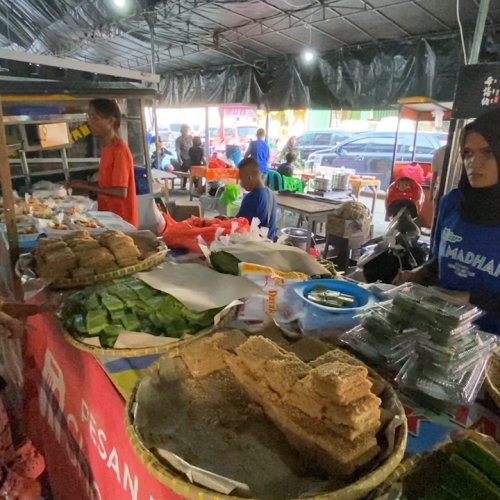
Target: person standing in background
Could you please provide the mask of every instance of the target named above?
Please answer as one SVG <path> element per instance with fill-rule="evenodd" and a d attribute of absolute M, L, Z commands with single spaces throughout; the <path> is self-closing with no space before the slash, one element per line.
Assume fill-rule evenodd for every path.
<path fill-rule="evenodd" d="M 431 197 L 433 204 L 434 212 L 437 208 L 437 199 L 439 188 L 440 181 L 443 168 L 445 154 L 447 146 L 442 146 L 435 151 L 432 161 L 431 167 L 432 173 L 432 177 L 430 187 L 430 191 Z"/>
<path fill-rule="evenodd" d="M 132 154 L 128 146 L 119 136 L 119 130 L 121 122 L 121 113 L 118 105 L 115 100 L 103 99 L 90 100 L 88 114 L 88 124 L 92 133 L 98 140 L 101 146 L 100 158 L 97 183 L 80 180 L 68 181 L 68 187 L 96 193 L 98 197 L 98 211 L 112 211 L 137 228 L 138 224 L 138 217 L 136 191 Z"/>
<path fill-rule="evenodd" d="M 193 145 L 192 137 L 189 134 L 189 127 L 187 124 L 183 124 L 180 129 L 181 135 L 177 138 L 175 142 L 175 146 L 176 152 L 180 167 L 180 171 L 185 172 L 189 172 L 189 167 L 191 166 L 189 152 L 190 149 Z M 187 180 L 185 177 L 182 181 L 182 188 L 185 189 L 186 188 Z"/>
<path fill-rule="evenodd" d="M 259 128 L 256 133 L 257 139 L 251 142 L 246 152 L 245 153 L 244 158 L 252 157 L 258 164 L 262 175 L 264 180 L 266 179 L 268 170 L 268 164 L 270 155 L 270 151 L 269 147 L 265 141 L 265 129 Z"/>

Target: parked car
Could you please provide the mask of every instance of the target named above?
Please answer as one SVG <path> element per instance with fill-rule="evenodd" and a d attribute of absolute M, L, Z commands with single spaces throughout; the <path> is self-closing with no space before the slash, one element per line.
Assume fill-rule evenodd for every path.
<path fill-rule="evenodd" d="M 327 166 L 354 169 L 358 174 L 373 175 L 381 180 L 381 189 L 386 190 L 390 182 L 396 132 L 380 132 L 374 131 L 357 134 L 332 148 L 320 150 L 310 155 L 306 163 L 308 167 Z M 415 147 L 415 162 L 431 162 L 435 150 L 446 143 L 447 136 L 443 133 L 418 132 Z M 411 161 L 414 147 L 414 132 L 399 132 L 395 161 Z"/>
<path fill-rule="evenodd" d="M 244 151 L 250 141 L 256 138 L 256 134 L 258 127 L 254 125 L 237 125 L 235 126 L 225 126 L 223 130 L 224 136 L 221 138 L 220 131 L 220 127 L 209 127 L 208 131 L 209 131 L 210 150 L 225 150 L 225 147 L 229 144 L 233 145 L 238 143 Z M 201 131 L 200 136 L 203 143 L 205 140 L 205 131 Z"/>
<path fill-rule="evenodd" d="M 300 153 L 302 159 L 308 158 L 308 155 L 316 151 L 335 146 L 353 135 L 353 133 L 345 130 L 324 128 L 326 129 L 317 129 L 306 132 L 297 138 L 295 147 Z"/>

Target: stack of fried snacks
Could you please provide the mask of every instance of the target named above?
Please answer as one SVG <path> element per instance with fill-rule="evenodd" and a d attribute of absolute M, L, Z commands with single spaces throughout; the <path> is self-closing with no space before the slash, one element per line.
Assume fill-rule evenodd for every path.
<path fill-rule="evenodd" d="M 224 360 L 235 377 L 252 399 L 261 405 L 268 416 L 285 435 L 289 442 L 307 457 L 317 462 L 328 472 L 343 476 L 349 476 L 376 456 L 380 451 L 376 435 L 380 427 L 381 401 L 372 391 L 372 383 L 368 377 L 368 371 L 359 361 L 338 349 L 329 352 L 310 363 L 303 362 L 295 354 L 285 351 L 269 340 L 255 335 L 234 349 L 234 353 L 227 352 Z"/>
<path fill-rule="evenodd" d="M 138 263 L 143 257 L 131 237 L 119 231 L 107 231 L 93 237 L 86 231 L 76 231 L 62 238 L 58 237 L 44 238 L 39 240 L 39 247 L 34 250 L 37 274 L 41 277 L 55 280 L 63 278 L 80 278 L 114 271 L 120 268 L 132 266 Z"/>

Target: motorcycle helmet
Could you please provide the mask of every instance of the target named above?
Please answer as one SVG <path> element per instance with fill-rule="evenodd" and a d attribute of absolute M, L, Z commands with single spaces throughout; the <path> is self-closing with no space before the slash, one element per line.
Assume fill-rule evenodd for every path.
<path fill-rule="evenodd" d="M 413 218 L 416 218 L 420 213 L 424 204 L 425 196 L 422 188 L 415 180 L 408 177 L 401 177 L 392 182 L 388 188 L 385 199 L 386 215 L 389 218 L 393 217 L 404 207 L 408 208 Z"/>

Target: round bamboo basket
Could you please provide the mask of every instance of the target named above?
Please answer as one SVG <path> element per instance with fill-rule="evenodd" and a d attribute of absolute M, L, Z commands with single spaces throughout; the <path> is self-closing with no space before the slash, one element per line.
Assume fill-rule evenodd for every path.
<path fill-rule="evenodd" d="M 86 343 L 80 338 L 72 335 L 63 328 L 61 328 L 63 337 L 72 345 L 78 349 L 92 354 L 96 356 L 117 357 L 134 357 L 157 354 L 162 354 L 167 352 L 176 347 L 188 344 L 198 339 L 211 334 L 223 327 L 235 318 L 235 309 L 231 308 L 223 313 L 221 320 L 218 324 L 202 330 L 183 339 L 166 343 L 164 345 L 149 347 L 127 348 L 107 348 L 94 346 Z"/>
<path fill-rule="evenodd" d="M 500 349 L 497 349 L 492 355 L 489 361 L 486 374 L 485 381 L 485 386 L 488 392 L 496 405 L 500 408 Z"/>
<path fill-rule="evenodd" d="M 222 494 L 192 483 L 160 461 L 157 456 L 144 445 L 134 425 L 134 411 L 136 404 L 136 395 L 140 382 L 134 387 L 126 406 L 126 428 L 132 447 L 150 473 L 157 479 L 171 490 L 187 499 L 194 500 L 204 499 L 208 500 L 231 499 L 244 499 L 240 497 Z M 402 404 L 398 401 L 398 410 L 402 423 L 396 431 L 394 447 L 393 452 L 375 469 L 351 484 L 343 488 L 316 496 L 302 497 L 316 500 L 353 500 L 363 498 L 385 481 L 398 466 L 403 458 L 407 441 L 407 423 Z M 394 396 L 394 389 L 384 380 L 387 389 Z M 153 374 L 158 362 L 149 368 L 148 373 Z M 370 375 L 383 380 L 378 374 L 370 370 Z M 173 351 L 166 355 L 172 355 Z"/>
<path fill-rule="evenodd" d="M 135 265 L 126 267 L 106 273 L 98 274 L 82 278 L 65 278 L 53 281 L 50 286 L 55 289 L 69 289 L 90 286 L 99 283 L 108 281 L 119 278 L 125 277 L 139 272 L 146 271 L 162 263 L 164 260 L 168 250 L 165 247 L 154 254 L 149 256 Z"/>

